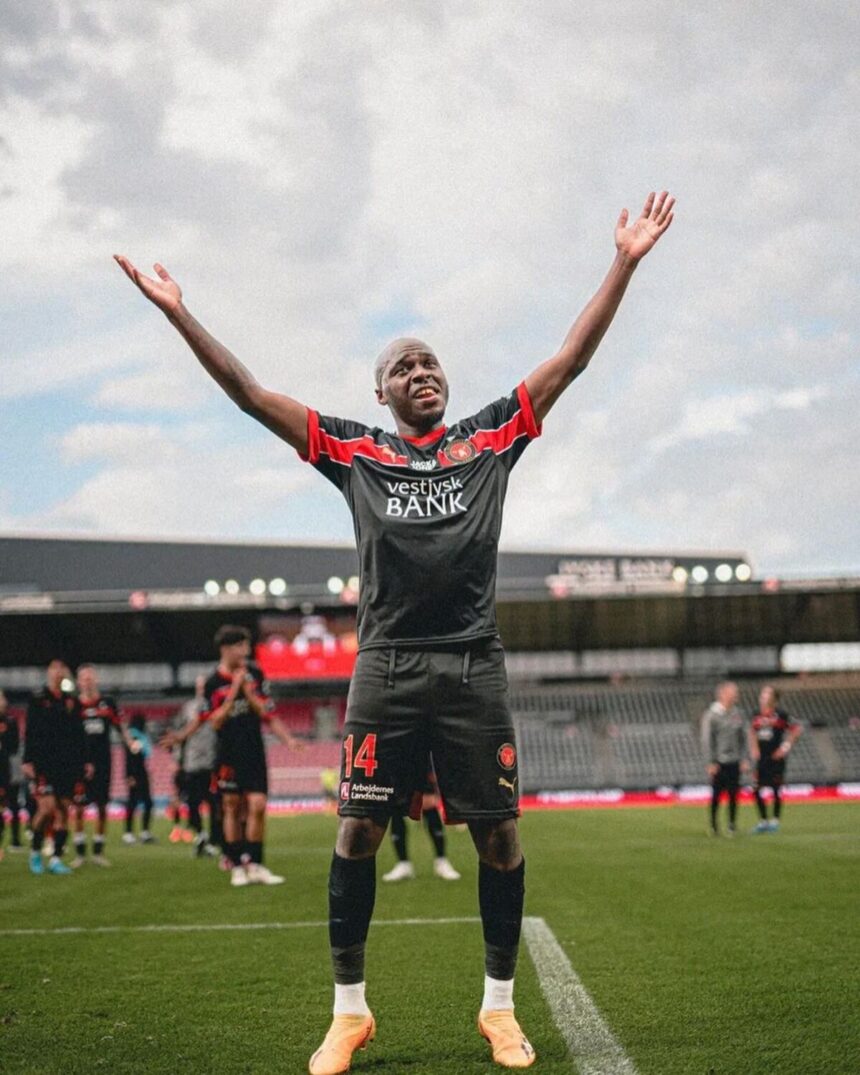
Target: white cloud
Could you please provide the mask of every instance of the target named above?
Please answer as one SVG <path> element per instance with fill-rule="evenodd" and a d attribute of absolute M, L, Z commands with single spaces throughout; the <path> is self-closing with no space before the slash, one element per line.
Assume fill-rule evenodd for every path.
<path fill-rule="evenodd" d="M 107 504 L 142 527 L 188 533 L 182 489 L 194 484 L 195 422 L 218 394 L 181 343 L 109 262 L 110 252 L 125 250 L 145 267 L 160 258 L 183 284 L 190 308 L 266 382 L 331 412 L 379 422 L 367 369 L 382 340 L 369 326 L 378 311 L 401 306 L 443 356 L 452 385 L 452 412 L 465 413 L 506 390 L 556 347 L 611 259 L 613 220 L 624 203 L 635 211 L 648 186 L 667 184 L 680 195 L 676 225 L 636 275 L 621 312 L 590 371 L 551 415 L 544 440 L 529 450 L 512 482 L 505 539 L 517 543 L 700 544 L 731 539 L 771 565 L 815 563 L 820 554 L 854 563 L 858 546 L 843 474 L 830 473 L 825 459 L 855 438 L 854 416 L 835 403 L 857 385 L 856 196 L 844 178 L 857 172 L 855 17 L 807 2 L 779 11 L 753 6 L 664 13 L 659 20 L 643 19 L 642 4 L 489 3 L 346 6 L 336 0 L 116 3 L 28 5 L 7 14 L 6 74 L 0 85 L 0 125 L 9 177 L 0 205 L 10 302 L 26 313 L 3 357 L 0 400 L 76 389 L 106 419 L 152 417 L 128 436 L 158 438 L 160 412 L 171 412 L 162 450 L 190 455 L 182 464 L 86 456 L 100 470 L 53 512 L 103 530 Z M 821 511 L 832 521 L 826 542 L 796 515 L 766 527 L 740 503 L 736 475 L 744 475 L 755 500 L 767 468 L 767 497 L 788 504 L 811 475 L 796 433 L 801 424 L 814 441 Z M 96 452 L 72 418 L 58 412 L 54 433 L 67 434 L 67 452 Z M 261 442 L 236 415 L 230 434 L 256 451 Z M 833 445 L 811 434 L 826 412 Z"/>

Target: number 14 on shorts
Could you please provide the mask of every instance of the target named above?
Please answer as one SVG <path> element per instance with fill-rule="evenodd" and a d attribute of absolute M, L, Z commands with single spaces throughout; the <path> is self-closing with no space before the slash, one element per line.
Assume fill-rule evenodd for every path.
<path fill-rule="evenodd" d="M 344 743 L 345 758 L 344 763 L 344 778 L 351 779 L 353 768 L 362 770 L 367 778 L 372 778 L 379 764 L 376 758 L 376 751 L 377 737 L 376 733 L 370 733 L 365 736 L 356 752 L 354 752 L 354 736 L 351 734 L 345 738 Z"/>

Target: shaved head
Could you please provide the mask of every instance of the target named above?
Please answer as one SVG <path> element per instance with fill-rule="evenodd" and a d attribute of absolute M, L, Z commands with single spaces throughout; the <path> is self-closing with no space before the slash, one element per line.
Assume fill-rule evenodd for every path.
<path fill-rule="evenodd" d="M 435 352 L 429 345 L 417 338 L 404 337 L 396 339 L 387 345 L 377 358 L 374 367 L 375 382 L 377 389 L 381 388 L 385 372 L 387 368 L 406 354 L 416 352 L 435 356 Z"/>

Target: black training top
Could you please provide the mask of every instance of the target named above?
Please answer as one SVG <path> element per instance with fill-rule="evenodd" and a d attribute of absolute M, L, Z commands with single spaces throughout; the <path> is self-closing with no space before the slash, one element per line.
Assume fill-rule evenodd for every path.
<path fill-rule="evenodd" d="M 23 761 L 33 765 L 37 775 L 46 775 L 51 778 L 61 773 L 69 773 L 79 780 L 86 760 L 86 746 L 80 718 L 80 707 L 77 698 L 72 694 L 64 691 L 54 692 L 46 686 L 33 693 L 28 703 Z"/>
<path fill-rule="evenodd" d="M 769 760 L 774 752 L 782 746 L 786 732 L 797 722 L 781 709 L 777 708 L 769 711 L 756 713 L 752 720 L 752 727 L 762 760 Z"/>
<path fill-rule="evenodd" d="M 360 586 L 357 623 L 360 649 L 455 644 L 496 636 L 495 593 L 498 542 L 509 473 L 530 440 L 540 435 L 526 387 L 522 384 L 508 396 L 488 405 L 473 416 L 416 439 L 309 411 L 307 460 L 341 490 L 352 512 L 360 565 Z"/>
<path fill-rule="evenodd" d="M 250 678 L 253 693 L 266 707 L 263 717 L 257 715 L 241 691 L 232 704 L 230 711 L 217 733 L 218 749 L 217 764 L 265 764 L 265 748 L 262 736 L 262 722 L 268 722 L 272 715 L 272 707 L 262 672 L 257 665 L 249 662 L 244 673 Z M 205 687 L 206 709 L 201 715 L 201 720 L 206 721 L 226 700 L 232 685 L 233 677 L 219 666 L 207 679 Z"/>
<path fill-rule="evenodd" d="M 111 728 L 121 728 L 121 721 L 116 703 L 111 697 L 99 697 L 85 703 L 79 696 L 80 714 L 86 738 L 87 761 L 99 767 L 109 766 L 111 759 Z"/>

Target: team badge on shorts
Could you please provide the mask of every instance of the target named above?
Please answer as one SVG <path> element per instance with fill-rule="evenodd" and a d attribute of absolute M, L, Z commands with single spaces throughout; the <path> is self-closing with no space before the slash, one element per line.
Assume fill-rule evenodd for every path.
<path fill-rule="evenodd" d="M 442 453 L 449 463 L 458 464 L 467 462 L 475 457 L 477 453 L 475 446 L 471 442 L 464 440 L 456 440 L 447 445 L 444 449 Z"/>
<path fill-rule="evenodd" d="M 516 766 L 517 760 L 517 754 L 516 749 L 512 743 L 505 743 L 497 750 L 497 759 L 500 766 L 507 771 L 511 770 Z"/>

